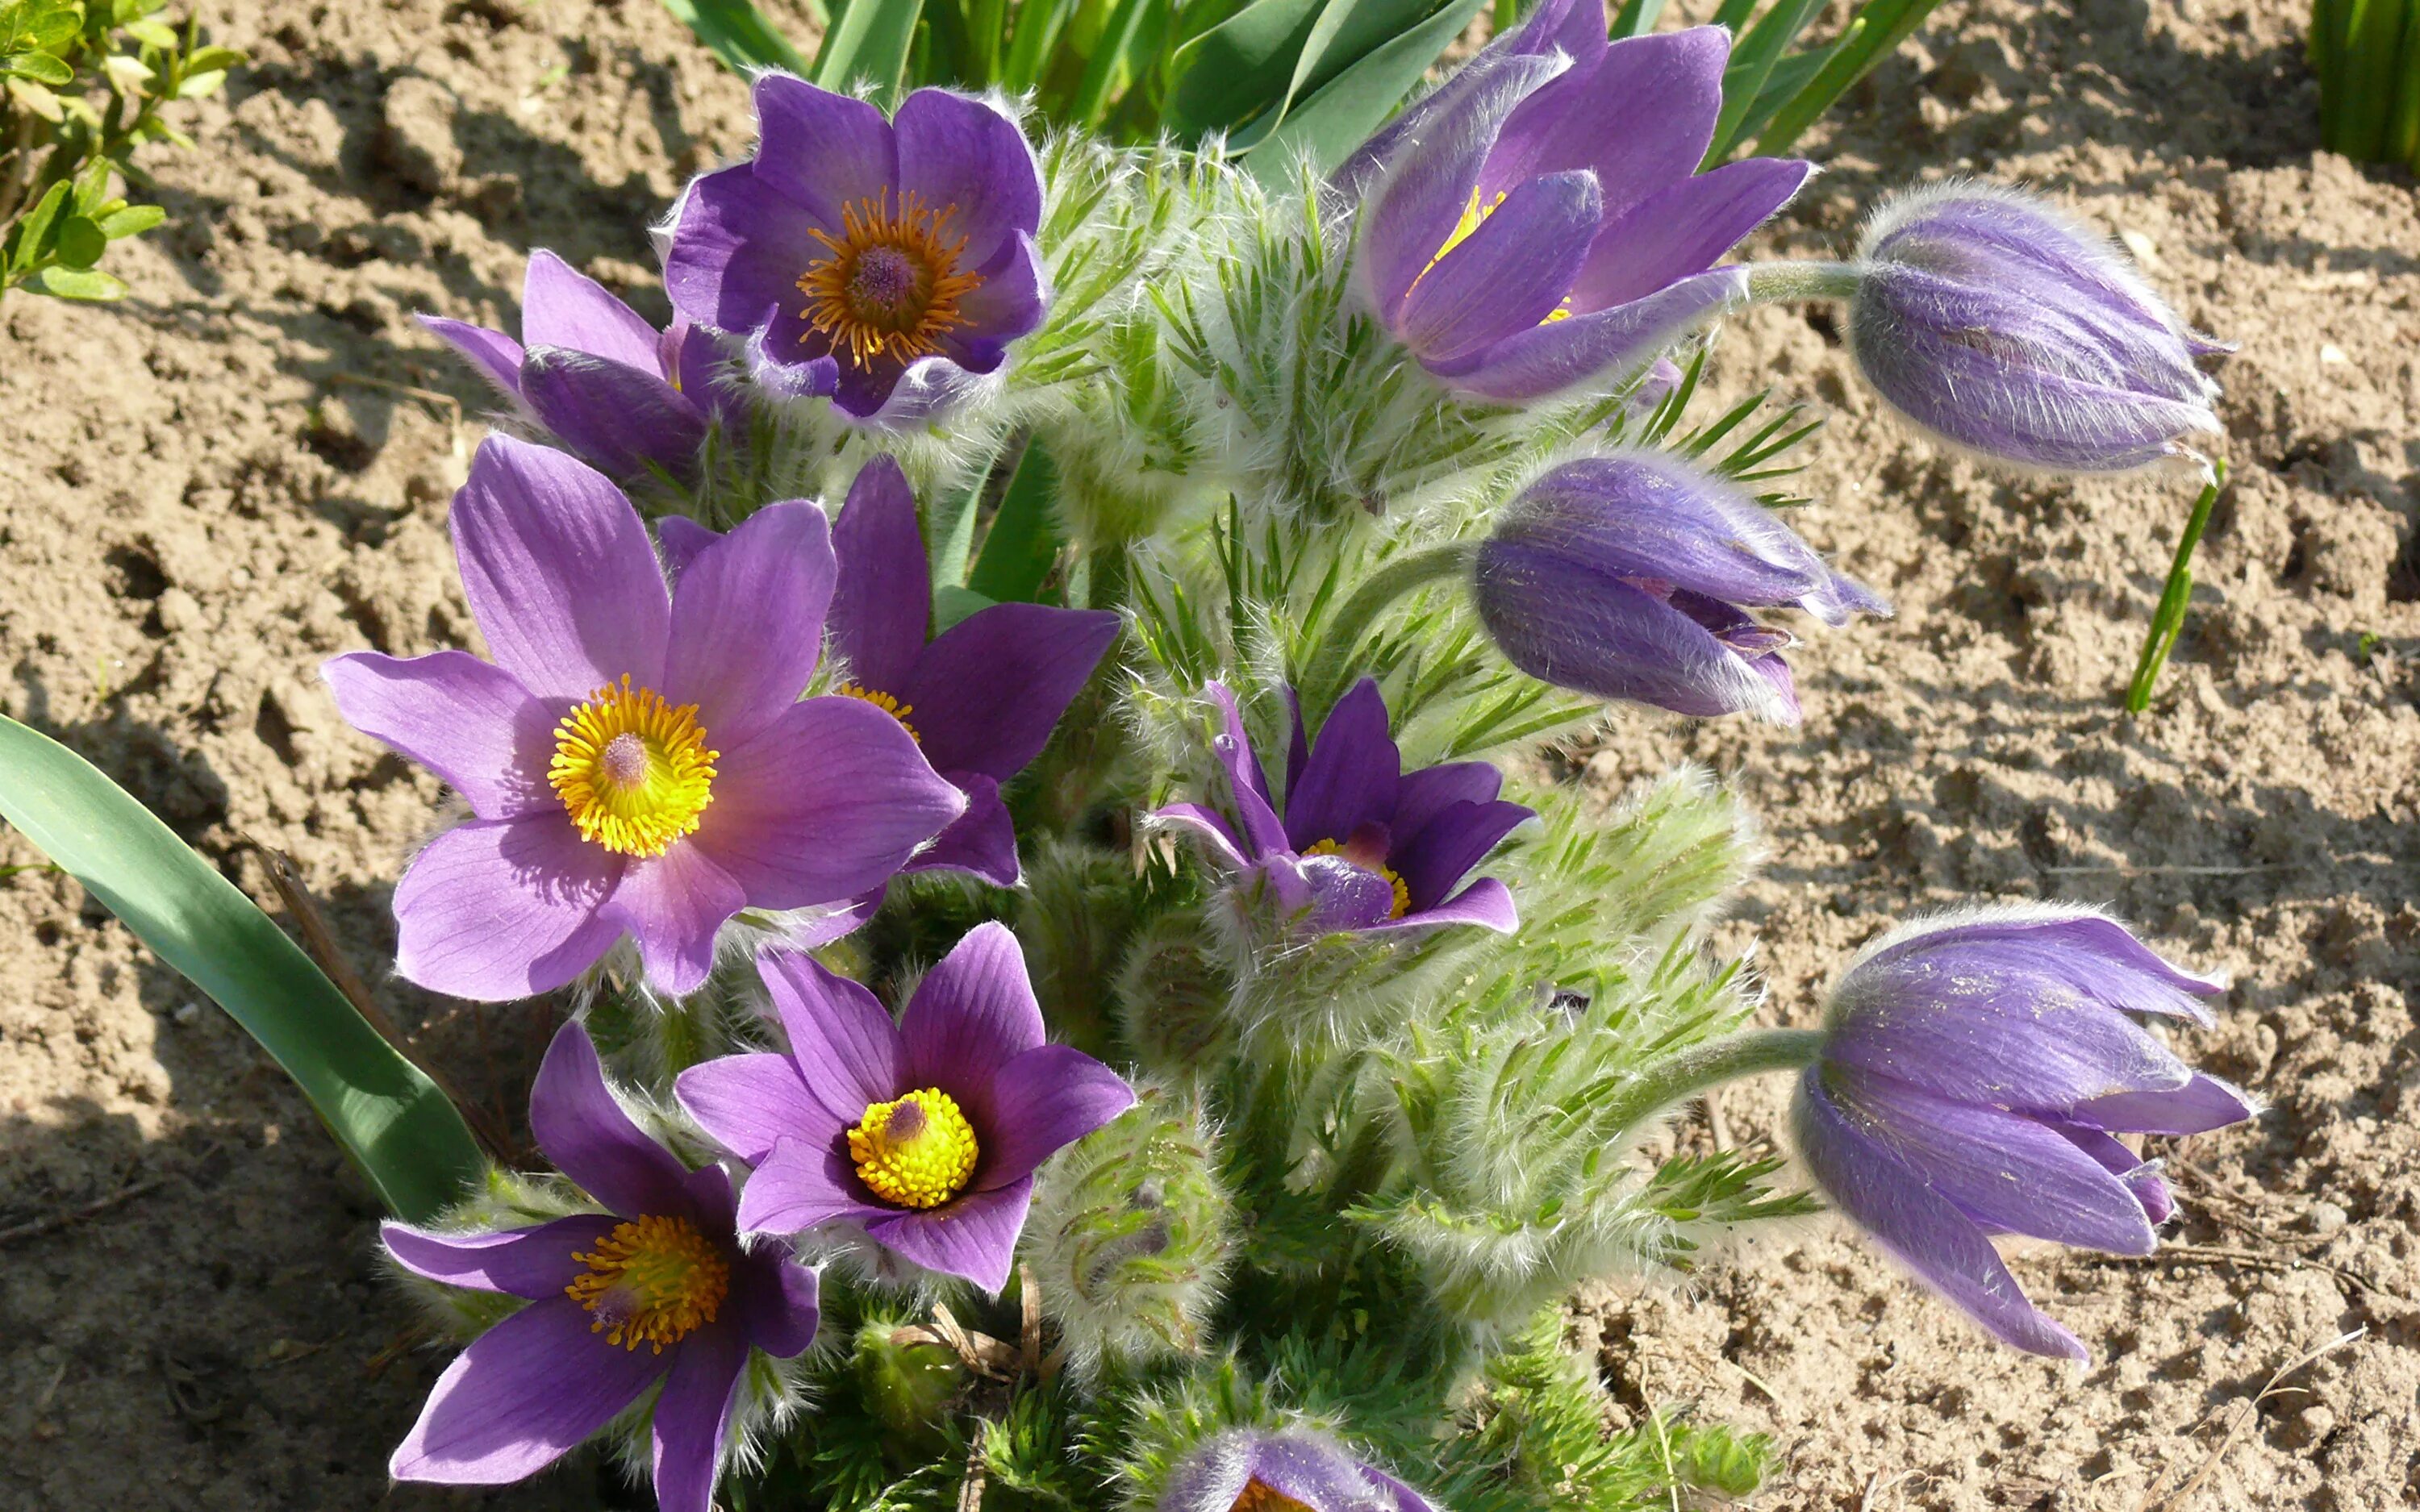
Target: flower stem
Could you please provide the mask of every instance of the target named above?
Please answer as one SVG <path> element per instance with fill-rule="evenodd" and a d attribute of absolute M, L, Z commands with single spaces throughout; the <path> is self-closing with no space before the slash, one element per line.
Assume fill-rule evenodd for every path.
<path fill-rule="evenodd" d="M 1385 564 L 1367 579 L 1337 610 L 1302 680 L 1303 688 L 1316 698 L 1334 692 L 1347 660 L 1375 619 L 1396 601 L 1420 587 L 1466 572 L 1476 556 L 1476 543 L 1457 541 L 1411 552 Z"/>
<path fill-rule="evenodd" d="M 1772 1071 L 1798 1070 L 1817 1060 L 1826 1035 L 1821 1030 L 1769 1029 L 1731 1035 L 1697 1045 L 1658 1064 L 1628 1088 L 1606 1115 L 1607 1126 L 1628 1129 L 1663 1110 L 1724 1083 Z"/>
<path fill-rule="evenodd" d="M 2181 535 L 2173 562 L 2125 699 L 2125 706 L 2132 715 L 2147 711 L 2156 682 L 2181 627 L 2194 583 L 2191 562 L 2228 473 L 2228 464 L 2222 459 L 2212 463 L 2210 479 L 2198 498 Z"/>
<path fill-rule="evenodd" d="M 1834 262 L 1786 262 L 1752 265 L 1748 270 L 1747 285 L 1750 298 L 1757 302 L 1788 302 L 1817 300 L 1846 300 L 1854 297 L 1860 284 L 1859 270 L 1853 264 Z"/>

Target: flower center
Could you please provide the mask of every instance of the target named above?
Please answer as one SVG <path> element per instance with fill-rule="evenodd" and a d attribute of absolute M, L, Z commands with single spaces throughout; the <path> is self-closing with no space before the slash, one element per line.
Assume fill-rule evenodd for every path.
<path fill-rule="evenodd" d="M 606 685 L 560 721 L 548 779 L 583 837 L 621 856 L 660 856 L 671 842 L 697 828 L 702 811 L 711 800 L 717 751 L 706 748 L 706 733 L 695 720 L 695 704 L 671 706 L 651 689 L 633 689 L 626 673 L 617 685 Z"/>
<path fill-rule="evenodd" d="M 1375 848 L 1327 839 L 1316 842 L 1300 853 L 1304 856 L 1334 856 L 1379 877 L 1390 886 L 1393 894 L 1388 915 L 1388 918 L 1401 918 L 1408 912 L 1410 903 L 1407 885 L 1398 872 L 1386 865 L 1383 853 L 1375 853 Z"/>
<path fill-rule="evenodd" d="M 812 232 L 829 255 L 810 264 L 796 285 L 811 300 L 801 316 L 862 367 L 883 358 L 903 362 L 939 351 L 939 337 L 971 321 L 959 308 L 959 300 L 983 285 L 983 275 L 958 269 L 966 239 L 946 240 L 944 228 L 956 208 L 931 208 L 914 193 L 900 195 L 894 210 L 890 190 L 845 207 L 842 235 L 836 238 L 820 229 Z"/>
<path fill-rule="evenodd" d="M 935 1088 L 911 1091 L 892 1102 L 869 1104 L 861 1122 L 846 1133 L 849 1150 L 861 1181 L 880 1198 L 900 1206 L 920 1209 L 936 1208 L 959 1193 L 970 1178 L 980 1150 L 972 1129 L 953 1098 Z"/>
<path fill-rule="evenodd" d="M 1255 1475 L 1250 1478 L 1231 1504 L 1230 1512 L 1313 1512 L 1306 1504 L 1275 1489 Z"/>
<path fill-rule="evenodd" d="M 914 705 L 903 703 L 892 694 L 848 682 L 835 689 L 836 694 L 864 701 L 891 714 L 913 738 L 921 744 L 921 736 L 907 717 L 913 712 Z"/>
<path fill-rule="evenodd" d="M 723 1254 L 685 1217 L 644 1216 L 621 1223 L 589 1253 L 573 1252 L 589 1269 L 567 1286 L 565 1291 L 595 1316 L 590 1332 L 605 1334 L 608 1343 L 634 1350 L 644 1341 L 657 1353 L 714 1319 L 729 1289 L 729 1265 Z"/>
<path fill-rule="evenodd" d="M 1476 232 L 1506 199 L 1507 192 L 1498 192 L 1490 202 L 1482 204 L 1480 189 L 1474 186 L 1467 205 L 1451 232 L 1412 284 L 1413 287 L 1448 255 Z M 1550 323 L 1571 317 L 1573 313 L 1569 306 L 1570 297 L 1567 293 L 1557 308 L 1547 314 L 1540 323 Z"/>

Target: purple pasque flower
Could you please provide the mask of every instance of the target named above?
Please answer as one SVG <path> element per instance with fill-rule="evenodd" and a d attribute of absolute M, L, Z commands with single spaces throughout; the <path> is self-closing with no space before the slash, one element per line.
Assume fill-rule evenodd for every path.
<path fill-rule="evenodd" d="M 994 921 L 977 927 L 922 978 L 897 1024 L 863 985 L 833 974 L 801 952 L 768 952 L 759 965 L 790 1047 L 786 1052 L 733 1056 L 690 1068 L 676 1079 L 678 1100 L 708 1134 L 755 1168 L 741 1196 L 738 1220 L 743 1232 L 790 1234 L 837 1220 L 857 1226 L 872 1242 L 931 1272 L 960 1277 L 995 1293 L 1005 1284 L 1031 1199 L 1035 1169 L 1055 1151 L 1111 1121 L 1136 1102 L 1129 1086 L 1106 1065 L 1071 1047 L 1048 1044 L 1017 940 L 1006 927 Z"/>
<path fill-rule="evenodd" d="M 1832 569 L 1780 519 L 1733 485 L 1662 452 L 1622 451 L 1561 465 L 1539 478 L 1503 511 L 1476 554 L 1473 596 L 1483 625 L 1509 660 L 1533 678 L 1603 698 L 1628 700 L 1699 717 L 1749 710 L 1784 725 L 1797 723 L 1801 715 L 1792 674 L 1780 653 L 1794 638 L 1750 616 L 1745 607 L 1794 606 L 1837 627 L 1856 612 L 1888 614 L 1883 599 Z"/>
<path fill-rule="evenodd" d="M 1992 185 L 1955 183 L 1903 194 L 1875 213 L 1860 246 L 1848 342 L 1867 382 L 1913 423 L 1950 442 L 2002 461 L 2058 471 L 2123 471 L 2190 453 L 2183 437 L 2222 429 L 2212 408 L 2219 387 L 2195 367 L 2196 359 L 2233 349 L 2191 332 L 2105 239 L 2031 197 Z"/>
<path fill-rule="evenodd" d="M 1249 1428 L 1229 1429 L 1203 1443 L 1177 1464 L 1156 1503 L 1152 1512 L 1437 1512 L 1435 1504 L 1389 1473 L 1357 1458 L 1323 1434 L 1300 1427 L 1276 1431 Z"/>
<path fill-rule="evenodd" d="M 916 739 L 928 762 L 967 796 L 968 810 L 906 869 L 959 869 L 1006 887 L 1021 876 L 1014 827 L 1000 789 L 1033 760 L 1118 635 L 1121 623 L 1116 613 L 1010 602 L 985 607 L 928 642 L 932 598 L 930 570 L 911 492 L 898 463 L 884 455 L 865 464 L 854 481 L 832 533 L 839 572 L 829 618 L 833 647 L 845 661 L 847 682 L 838 690 L 892 712 Z M 675 516 L 659 526 L 668 556 L 678 565 L 719 536 Z"/>
<path fill-rule="evenodd" d="M 1388 332 L 1451 391 L 1484 400 L 1523 403 L 1583 384 L 1629 378 L 1682 332 L 1746 298 L 1745 270 L 1713 264 L 1794 195 L 1811 169 L 1797 160 L 1749 159 L 1698 175 L 1719 116 L 1730 36 L 1715 25 L 1608 42 L 1604 0 L 1544 0 L 1528 23 L 1491 46 L 1346 162 L 1337 177 L 1360 201 L 1356 281 Z"/>
<path fill-rule="evenodd" d="M 1039 167 L 1016 123 L 987 102 L 934 87 L 911 92 L 890 121 L 866 101 L 769 71 L 753 85 L 760 141 L 751 161 L 697 178 L 675 212 L 665 281 L 675 307 L 705 327 L 746 336 L 748 363 L 757 381 L 780 394 L 830 396 L 850 420 L 886 426 L 912 424 L 952 402 L 1001 366 L 1007 345 L 1039 327 L 1047 301 L 1035 242 L 1042 203 Z"/>
<path fill-rule="evenodd" d="M 692 1171 L 636 1127 L 610 1090 L 587 1031 L 575 1022 L 558 1031 L 532 1088 L 531 1126 L 540 1150 L 603 1209 L 521 1228 L 471 1233 L 427 1231 L 391 1222 L 381 1227 L 387 1252 L 409 1272 L 450 1286 L 526 1298 L 530 1304 L 487 1330 L 448 1365 L 390 1464 L 396 1479 L 463 1485 L 502 1485 L 537 1473 L 590 1437 L 661 1381 L 652 1420 L 654 1489 L 663 1512 L 709 1512 L 713 1487 L 743 1403 L 742 1376 L 752 1350 L 789 1360 L 812 1345 L 818 1324 L 818 1276 L 779 1245 L 744 1248 L 737 1235 L 732 1178 L 718 1165 Z"/>
<path fill-rule="evenodd" d="M 1808 1171 L 1832 1202 L 1931 1287 L 2004 1341 L 2029 1352 L 2087 1359 L 2084 1345 L 2027 1302 L 1987 1236 L 2007 1231 L 2118 1254 L 2149 1255 L 2176 1203 L 2158 1169 L 2112 1135 L 2126 1132 L 2180 1135 L 2214 1130 L 2252 1117 L 2257 1106 L 2239 1089 L 2191 1068 L 2129 1015 L 2146 1014 L 2208 1025 L 2212 1018 L 2199 1001 L 2225 987 L 2173 967 L 2114 921 L 2086 908 L 2057 905 L 1984 909 L 1909 923 L 1863 951 L 1831 995 L 1821 1058 L 1805 1072 L 1792 1104 L 1794 1134 Z"/>
<path fill-rule="evenodd" d="M 1376 682 L 1365 676 L 1338 702 L 1311 745 L 1295 704 L 1282 810 L 1275 803 L 1232 691 L 1214 680 L 1204 689 L 1219 710 L 1222 727 L 1211 742 L 1231 787 L 1233 820 L 1198 803 L 1171 804 L 1151 816 L 1195 832 L 1225 866 L 1267 889 L 1280 913 L 1311 932 L 1388 932 L 1468 923 L 1509 933 L 1518 922 L 1513 899 L 1501 881 L 1484 877 L 1455 892 L 1465 877 L 1515 827 L 1535 816 L 1531 809 L 1498 798 L 1502 777 L 1486 762 L 1460 763 L 1404 773 Z"/>
<path fill-rule="evenodd" d="M 419 322 L 466 357 L 519 408 L 587 462 L 619 481 L 657 469 L 679 478 L 694 473 L 698 453 L 713 422 L 734 427 L 744 416 L 740 399 L 716 374 L 721 353 L 708 334 L 680 316 L 659 333 L 626 303 L 543 247 L 530 256 L 522 296 L 522 340 L 464 322 L 422 314 Z"/>
<path fill-rule="evenodd" d="M 966 808 L 966 798 L 935 772 L 896 720 L 858 698 L 798 699 L 818 658 L 835 570 L 825 516 L 812 501 L 773 502 L 694 558 L 673 593 L 631 503 L 603 476 L 560 452 L 491 435 L 453 503 L 452 528 L 466 596 L 494 661 L 450 650 L 409 660 L 364 652 L 334 657 L 322 671 L 347 720 L 445 779 L 475 816 L 428 842 L 396 888 L 399 972 L 433 990 L 486 1001 L 523 997 L 567 983 L 625 935 L 634 936 L 647 978 L 666 991 L 686 995 L 705 982 L 721 926 L 741 909 L 790 910 L 842 904 L 879 886 Z"/>

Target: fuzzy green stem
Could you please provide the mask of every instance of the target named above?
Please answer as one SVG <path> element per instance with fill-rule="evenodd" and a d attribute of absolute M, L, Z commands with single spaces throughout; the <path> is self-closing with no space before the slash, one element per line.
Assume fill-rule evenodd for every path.
<path fill-rule="evenodd" d="M 1665 1109 L 1728 1082 L 1773 1071 L 1796 1071 L 1816 1061 L 1827 1035 L 1822 1030 L 1769 1029 L 1728 1036 L 1692 1047 L 1664 1061 L 1631 1085 L 1607 1112 L 1607 1126 L 1632 1129 Z"/>
<path fill-rule="evenodd" d="M 1787 262 L 1753 265 L 1748 270 L 1747 286 L 1750 299 L 1758 302 L 1788 302 L 1821 300 L 1849 300 L 1857 293 L 1862 277 L 1856 265 L 1835 262 Z"/>
<path fill-rule="evenodd" d="M 1302 679 L 1303 687 L 1316 696 L 1334 692 L 1347 660 L 1375 619 L 1399 599 L 1428 584 L 1466 572 L 1475 559 L 1477 548 L 1474 542 L 1457 541 L 1415 551 L 1392 561 L 1369 577 L 1337 610 L 1319 649 Z"/>
<path fill-rule="evenodd" d="M 2125 706 L 2132 715 L 2146 712 L 2158 678 L 2181 628 L 2194 584 L 2191 562 L 2228 475 L 2228 465 L 2223 458 L 2212 465 L 2210 479 L 2197 499 L 2184 529 L 2125 699 Z"/>

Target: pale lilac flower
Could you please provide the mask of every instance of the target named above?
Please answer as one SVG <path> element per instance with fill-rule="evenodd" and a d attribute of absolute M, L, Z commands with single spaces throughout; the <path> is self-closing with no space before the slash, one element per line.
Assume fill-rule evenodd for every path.
<path fill-rule="evenodd" d="M 1016 124 L 987 102 L 933 87 L 911 92 L 888 122 L 872 103 L 769 72 L 753 85 L 760 141 L 751 161 L 701 177 L 690 186 L 675 216 L 665 278 L 675 307 L 703 326 L 745 337 L 749 369 L 771 392 L 799 396 L 830 394 L 845 416 L 886 427 L 909 424 L 935 413 L 1001 368 L 1008 344 L 1039 327 L 1047 301 L 1034 239 L 1042 208 L 1039 166 Z"/>
<path fill-rule="evenodd" d="M 997 922 L 978 926 L 922 978 L 897 1024 L 869 991 L 799 952 L 771 951 L 759 964 L 790 1048 L 785 1052 L 728 1057 L 686 1070 L 677 1080 L 678 1100 L 708 1134 L 755 1168 L 742 1194 L 738 1221 L 743 1232 L 790 1234 L 839 1220 L 856 1227 L 874 1243 L 919 1266 L 997 1292 L 1006 1282 L 1032 1193 L 1033 1172 L 1048 1156 L 1125 1113 L 1136 1097 L 1116 1072 L 1077 1049 L 1045 1043 L 1045 1027 L 1015 934 Z"/>
<path fill-rule="evenodd" d="M 1830 1001 L 1821 1058 L 1804 1072 L 1793 1104 L 1793 1131 L 1808 1171 L 1832 1202 L 1931 1287 L 2006 1342 L 2031 1352 L 2087 1359 L 2083 1344 L 2027 1302 L 1988 1237 L 2006 1231 L 2117 1254 L 2149 1255 L 2176 1203 L 2158 1168 L 2114 1137 L 2118 1132 L 2180 1135 L 2218 1129 L 2252 1117 L 2257 1107 L 2235 1087 L 2193 1070 L 2130 1015 L 2211 1022 L 2200 1001 L 2224 986 L 2179 971 L 2106 917 L 2071 905 L 1988 909 L 1910 923 L 1869 947 L 1844 976 Z"/>
<path fill-rule="evenodd" d="M 1298 707 L 1295 710 L 1282 809 L 1275 802 L 1231 690 L 1213 681 L 1204 689 L 1219 710 L 1222 727 L 1212 743 L 1228 779 L 1233 818 L 1194 802 L 1167 806 L 1151 817 L 1192 831 L 1244 887 L 1265 887 L 1280 914 L 1310 932 L 1392 932 L 1468 923 L 1509 933 L 1517 922 L 1512 896 L 1500 881 L 1486 877 L 1454 890 L 1507 834 L 1535 815 L 1528 808 L 1498 798 L 1502 777 L 1486 762 L 1452 764 L 1404 773 L 1377 684 L 1364 677 L 1332 709 L 1313 746 L 1307 741 Z"/>
<path fill-rule="evenodd" d="M 1747 298 L 1746 270 L 1714 263 L 1795 194 L 1810 167 L 1793 160 L 1750 159 L 1698 174 L 1720 112 L 1730 34 L 1714 25 L 1609 42 L 1603 0 L 1545 0 L 1523 26 L 1491 45 L 1362 148 L 1339 171 L 1338 181 L 1360 201 L 1356 282 L 1387 330 L 1449 389 L 1481 399 L 1524 403 L 1589 382 L 1616 383 L 1636 375 L 1679 334 Z"/>
<path fill-rule="evenodd" d="M 560 1171 L 605 1209 L 521 1228 L 472 1233 L 427 1231 L 390 1222 L 381 1230 L 388 1252 L 409 1272 L 451 1286 L 529 1299 L 529 1304 L 487 1330 L 449 1365 L 390 1464 L 396 1479 L 493 1486 L 521 1480 L 551 1465 L 661 1382 L 652 1412 L 653 1483 L 662 1512 L 709 1512 L 720 1465 L 730 1447 L 751 1350 L 791 1359 L 812 1345 L 818 1324 L 818 1277 L 779 1246 L 743 1247 L 737 1235 L 731 1177 L 715 1165 L 692 1172 L 633 1124 L 610 1091 L 586 1030 L 574 1022 L 558 1032 L 532 1089 L 531 1127 L 540 1149 Z"/>
<path fill-rule="evenodd" d="M 671 594 L 638 514 L 606 478 L 562 454 L 501 436 L 488 439 L 451 516 L 465 593 L 494 662 L 452 650 L 408 660 L 365 652 L 335 657 L 322 670 L 348 721 L 441 775 L 468 802 L 474 818 L 436 837 L 416 857 L 396 890 L 399 972 L 433 990 L 490 1001 L 528 996 L 571 981 L 625 935 L 634 937 L 647 977 L 665 991 L 686 995 L 706 981 L 721 926 L 742 909 L 787 910 L 843 905 L 880 885 L 966 808 L 964 795 L 935 773 L 897 721 L 861 699 L 798 699 L 817 663 L 835 570 L 825 516 L 812 501 L 773 502 L 696 557 Z"/>
<path fill-rule="evenodd" d="M 1249 1428 L 1229 1429 L 1205 1442 L 1179 1462 L 1153 1507 L 1153 1512 L 1437 1512 L 1436 1504 L 1389 1473 L 1357 1458 L 1323 1434 L 1300 1427 L 1276 1431 Z"/>
<path fill-rule="evenodd" d="M 458 320 L 422 315 L 420 322 L 467 358 L 527 416 L 592 465 L 617 480 L 628 480 L 657 470 L 678 479 L 694 474 L 699 451 L 715 421 L 731 429 L 745 422 L 738 395 L 716 376 L 720 354 L 710 336 L 680 316 L 659 333 L 628 305 L 543 247 L 532 254 L 525 274 L 520 340 Z"/>
<path fill-rule="evenodd" d="M 928 642 L 933 595 L 929 563 L 907 479 L 895 460 L 880 456 L 861 469 L 832 532 L 839 572 L 829 616 L 833 648 L 845 663 L 847 683 L 839 690 L 892 712 L 915 735 L 927 761 L 968 797 L 968 810 L 906 869 L 959 869 L 1006 887 L 1021 876 L 1014 826 L 1001 788 L 1035 758 L 1119 633 L 1118 614 L 1020 603 L 987 605 Z M 677 566 L 719 536 L 676 516 L 659 526 L 667 553 Z"/>
<path fill-rule="evenodd" d="M 1478 552 L 1472 588 L 1481 619 L 1505 656 L 1531 677 L 1603 698 L 1627 700 L 1700 717 L 1747 710 L 1784 724 L 1797 724 L 1801 713 L 1791 671 L 1779 653 L 1793 642 L 1789 632 L 1761 624 L 1745 607 L 1794 606 L 1837 627 L 1856 612 L 1888 613 L 1880 597 L 1830 568 L 1779 518 L 1734 486 L 1667 453 L 1620 452 L 1567 464 L 1544 475 L 1505 509 Z"/>

